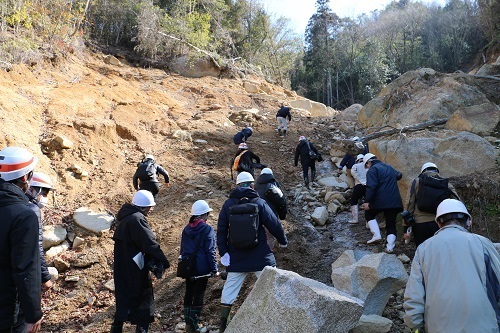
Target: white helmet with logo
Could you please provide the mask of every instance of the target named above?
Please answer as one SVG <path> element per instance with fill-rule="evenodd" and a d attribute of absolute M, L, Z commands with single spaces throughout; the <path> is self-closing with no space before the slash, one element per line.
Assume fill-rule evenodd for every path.
<path fill-rule="evenodd" d="M 237 175 L 236 183 L 237 185 L 242 183 L 253 182 L 254 182 L 254 179 L 252 175 L 248 172 L 242 172 Z"/>
<path fill-rule="evenodd" d="M 144 158 L 144 160 L 148 160 L 149 159 L 153 161 L 155 160 L 154 156 L 151 154 L 146 154 Z"/>
<path fill-rule="evenodd" d="M 245 143 L 240 143 L 238 147 L 239 148 L 237 149 L 244 150 L 248 149 L 248 145 Z"/>
<path fill-rule="evenodd" d="M 430 168 L 434 168 L 439 171 L 437 165 L 431 162 L 426 162 L 428 163 L 423 164 L 421 168 L 421 173 L 423 173 L 426 169 Z"/>
<path fill-rule="evenodd" d="M 192 205 L 191 214 L 193 216 L 199 216 L 209 212 L 213 210 L 213 209 L 209 207 L 208 203 L 204 200 L 198 200 Z"/>
<path fill-rule="evenodd" d="M 435 221 L 441 223 L 445 222 L 452 218 L 461 218 L 466 214 L 470 220 L 471 216 L 468 211 L 464 204 L 460 201 L 455 199 L 445 199 L 439 204 L 437 208 Z M 452 214 L 447 217 L 446 219 L 447 214 Z"/>
<path fill-rule="evenodd" d="M 151 207 L 156 205 L 152 193 L 146 190 L 138 190 L 134 195 L 132 200 L 132 204 L 139 207 Z"/>
<path fill-rule="evenodd" d="M 38 158 L 33 156 L 27 149 L 19 147 L 11 146 L 13 147 L 6 147 L 0 151 L 0 176 L 3 180 L 8 181 L 14 180 L 20 178 L 34 170 L 35 167 L 38 161 Z"/>
<path fill-rule="evenodd" d="M 375 155 L 371 153 L 366 153 L 368 154 L 364 155 L 363 160 L 363 162 L 366 166 L 366 164 L 370 159 L 375 158 L 377 157 Z"/>
<path fill-rule="evenodd" d="M 32 178 L 30 182 L 30 187 L 39 187 L 44 188 L 53 189 L 53 184 L 49 176 L 48 175 L 41 172 L 34 172 Z"/>

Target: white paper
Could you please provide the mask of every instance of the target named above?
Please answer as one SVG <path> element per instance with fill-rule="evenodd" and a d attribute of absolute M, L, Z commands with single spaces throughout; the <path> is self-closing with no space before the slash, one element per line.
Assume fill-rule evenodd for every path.
<path fill-rule="evenodd" d="M 144 267 L 144 254 L 142 252 L 138 252 L 133 258 L 133 261 L 136 263 L 140 270 L 142 270 Z"/>

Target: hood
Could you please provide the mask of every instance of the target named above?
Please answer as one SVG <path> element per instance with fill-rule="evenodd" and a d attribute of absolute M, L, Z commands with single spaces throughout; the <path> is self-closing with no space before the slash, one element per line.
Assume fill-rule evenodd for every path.
<path fill-rule="evenodd" d="M 271 174 L 262 174 L 258 177 L 257 182 L 257 183 L 262 184 L 273 183 L 276 181 L 273 175 Z"/>
<path fill-rule="evenodd" d="M 22 203 L 27 205 L 29 203 L 25 193 L 17 186 L 13 184 L 0 179 L 0 207 L 2 207 L 14 204 Z"/>
<path fill-rule="evenodd" d="M 243 128 L 245 129 L 242 129 L 242 133 L 246 134 L 248 136 L 252 134 L 252 131 L 247 128 Z"/>
<path fill-rule="evenodd" d="M 298 146 L 299 148 L 305 145 L 307 145 L 307 141 L 305 140 L 301 140 L 298 144 L 297 148 Z"/>
<path fill-rule="evenodd" d="M 206 221 L 198 223 L 196 226 L 192 226 L 191 224 L 188 224 L 188 225 L 184 230 L 187 236 L 197 235 L 199 233 L 207 227 L 207 223 L 205 222 Z"/>
<path fill-rule="evenodd" d="M 244 188 L 240 187 L 239 187 L 237 188 L 236 188 L 231 192 L 229 197 L 231 198 L 240 199 L 244 197 L 251 199 L 258 197 L 259 197 L 258 193 L 253 189 L 249 187 Z"/>
<path fill-rule="evenodd" d="M 139 213 L 143 214 L 139 207 L 136 206 L 129 203 L 127 203 L 123 205 L 118 212 L 116 217 L 118 221 L 119 221 L 125 218 L 130 215 L 134 214 L 135 213 Z"/>

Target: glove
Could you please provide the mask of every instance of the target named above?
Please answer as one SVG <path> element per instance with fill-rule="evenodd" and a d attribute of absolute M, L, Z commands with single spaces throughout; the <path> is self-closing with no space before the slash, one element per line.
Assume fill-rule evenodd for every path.
<path fill-rule="evenodd" d="M 284 244 L 283 246 L 283 244 L 279 244 L 279 247 L 282 248 L 287 248 L 288 244 Z"/>
<path fill-rule="evenodd" d="M 230 257 L 229 253 L 225 253 L 221 258 L 220 260 L 222 265 L 226 266 L 226 267 L 230 265 Z"/>
<path fill-rule="evenodd" d="M 216 272 L 212 272 L 210 273 L 211 277 L 218 277 L 220 273 L 218 271 Z"/>

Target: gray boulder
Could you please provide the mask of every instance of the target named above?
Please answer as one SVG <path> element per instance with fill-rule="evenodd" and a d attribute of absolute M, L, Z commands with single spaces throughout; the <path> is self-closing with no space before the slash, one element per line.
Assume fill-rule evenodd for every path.
<path fill-rule="evenodd" d="M 349 266 L 340 267 L 333 270 L 331 276 L 333 284 L 336 288 L 364 301 L 365 305 L 363 314 L 368 315 L 372 314 L 381 315 L 391 295 L 401 289 L 406 283 L 408 279 L 408 275 L 404 266 L 394 254 L 379 253 L 363 256 L 360 260 Z"/>
<path fill-rule="evenodd" d="M 43 238 L 42 245 L 44 249 L 45 250 L 53 246 L 55 246 L 61 244 L 65 239 L 67 235 L 67 230 L 61 225 L 50 225 L 48 226 L 43 226 L 42 231 L 43 229 Z"/>
<path fill-rule="evenodd" d="M 316 208 L 311 216 L 312 220 L 318 224 L 318 225 L 323 226 L 325 225 L 328 218 L 328 211 L 326 207 L 322 206 L 323 207 L 318 207 Z"/>
<path fill-rule="evenodd" d="M 363 309 L 363 302 L 355 298 L 317 281 L 303 277 L 295 273 L 266 266 L 250 293 L 226 329 L 225 333 L 248 333 L 263 332 L 270 333 L 293 332 L 324 333 L 347 332 L 355 326 L 361 316 Z"/>
<path fill-rule="evenodd" d="M 194 78 L 198 78 L 207 76 L 218 77 L 220 74 L 220 70 L 215 64 L 211 58 L 207 57 L 202 57 L 190 56 L 184 55 L 177 58 L 172 61 L 170 65 L 172 70 L 173 71 L 183 76 Z"/>
<path fill-rule="evenodd" d="M 374 253 L 370 251 L 357 249 L 353 250 L 347 250 L 342 253 L 336 261 L 332 263 L 331 268 L 332 266 L 332 271 L 338 268 L 352 265 L 354 264 L 362 258 L 367 255 L 370 255 Z"/>
<path fill-rule="evenodd" d="M 362 315 L 359 322 L 356 326 L 350 333 L 385 333 L 389 332 L 393 324 L 391 320 L 387 318 L 376 315 Z"/>

